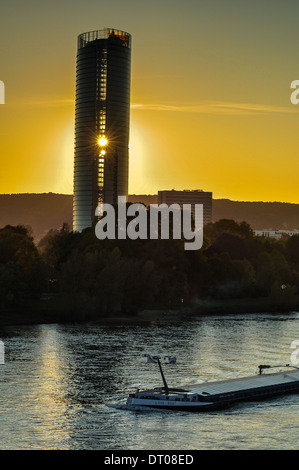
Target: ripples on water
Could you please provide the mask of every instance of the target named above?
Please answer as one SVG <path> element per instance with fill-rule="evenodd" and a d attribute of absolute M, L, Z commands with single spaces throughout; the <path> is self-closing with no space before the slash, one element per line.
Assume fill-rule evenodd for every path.
<path fill-rule="evenodd" d="M 286 315 L 259 315 L 208 317 L 189 322 L 163 322 L 143 324 L 109 325 L 46 325 L 1 328 L 0 336 L 5 345 L 5 364 L 0 367 L 0 388 L 1 392 L 0 413 L 0 449 L 144 449 L 148 450 L 197 449 L 298 449 L 299 435 L 299 395 L 291 395 L 262 402 L 239 404 L 227 410 L 194 414 L 183 412 L 127 410 L 124 405 L 128 394 L 138 388 L 161 386 L 157 364 L 147 364 L 143 354 L 176 355 L 177 365 L 165 365 L 164 370 L 169 386 L 177 386 L 204 381 L 231 378 L 257 373 L 257 366 L 262 363 L 280 364 L 290 362 L 291 342 L 299 339 L 299 313 Z"/>

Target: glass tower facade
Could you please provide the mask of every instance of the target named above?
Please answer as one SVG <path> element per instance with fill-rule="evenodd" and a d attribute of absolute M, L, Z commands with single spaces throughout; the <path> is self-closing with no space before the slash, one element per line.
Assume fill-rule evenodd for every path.
<path fill-rule="evenodd" d="M 80 231 L 88 227 L 92 227 L 95 222 L 95 211 L 97 206 L 102 203 L 117 204 L 117 195 L 128 196 L 128 171 L 129 157 L 128 153 L 130 114 L 131 39 L 131 35 L 125 32 L 113 29 L 105 29 L 97 31 L 86 32 L 78 36 L 78 44 L 76 74 L 75 142 L 74 175 L 73 220 L 73 231 Z"/>

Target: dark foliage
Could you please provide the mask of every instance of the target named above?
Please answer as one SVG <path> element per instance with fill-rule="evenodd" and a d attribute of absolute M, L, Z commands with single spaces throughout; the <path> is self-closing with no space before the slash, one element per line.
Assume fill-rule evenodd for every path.
<path fill-rule="evenodd" d="M 29 230 L 22 226 L 7 226 L 0 230 L 0 291 L 2 311 L 12 306 L 21 305 L 24 299 L 40 298 L 43 293 L 57 296 L 60 300 L 60 306 L 68 312 L 70 319 L 74 313 L 81 318 L 95 318 L 117 312 L 131 314 L 146 308 L 177 308 L 182 305 L 195 304 L 203 300 L 252 299 L 266 297 L 278 308 L 294 308 L 298 305 L 299 267 L 299 237 L 294 236 L 285 240 L 271 240 L 255 236 L 247 223 L 224 219 L 204 228 L 204 246 L 199 251 L 188 251 L 184 249 L 184 240 L 98 240 L 93 229 L 87 229 L 80 233 L 71 232 L 65 223 L 60 230 L 52 230 L 35 246 Z"/>

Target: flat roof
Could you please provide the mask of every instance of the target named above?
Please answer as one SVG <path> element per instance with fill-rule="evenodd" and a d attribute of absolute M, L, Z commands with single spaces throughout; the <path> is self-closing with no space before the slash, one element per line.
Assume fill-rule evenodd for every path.
<path fill-rule="evenodd" d="M 112 28 L 106 28 L 101 30 L 95 30 L 86 32 L 79 35 L 77 40 L 78 42 L 78 49 L 85 47 L 91 42 L 102 39 L 118 39 L 122 41 L 122 45 L 126 47 L 131 48 L 131 42 L 132 36 L 127 32 Z"/>

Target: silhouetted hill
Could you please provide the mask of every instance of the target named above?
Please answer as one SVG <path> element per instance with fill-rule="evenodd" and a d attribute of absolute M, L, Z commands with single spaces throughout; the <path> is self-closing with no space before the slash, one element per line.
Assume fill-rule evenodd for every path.
<path fill-rule="evenodd" d="M 228 199 L 213 199 L 212 214 L 212 222 L 222 219 L 232 219 L 238 222 L 247 221 L 253 230 L 271 229 L 290 230 L 299 229 L 299 204 L 275 202 L 246 202 L 232 201 Z M 141 202 L 147 205 L 151 204 L 158 203 L 158 195 L 129 195 L 127 199 L 131 202 Z"/>
<path fill-rule="evenodd" d="M 6 225 L 25 225 L 31 227 L 36 241 L 38 241 L 51 229 L 59 229 L 65 222 L 72 228 L 72 195 L 67 195 L 50 193 L 38 194 L 28 194 L 22 194 L 0 195 L 0 228 Z M 232 219 L 238 222 L 246 221 L 254 230 L 265 229 L 284 229 L 288 230 L 299 229 L 299 204 L 275 202 L 243 202 L 233 201 L 226 199 L 213 199 L 213 223 L 222 218 Z M 157 203 L 157 195 L 128 195 L 128 201 L 133 202 L 141 202 L 147 205 Z"/>
<path fill-rule="evenodd" d="M 65 221 L 72 228 L 72 195 L 67 195 L 50 193 L 38 194 L 31 194 L 10 194 L 0 195 L 0 227 L 7 225 L 25 225 L 31 227 L 36 241 L 40 240 L 51 228 L 60 228 Z"/>
<path fill-rule="evenodd" d="M 128 195 L 128 202 L 137 203 L 142 203 L 148 206 L 151 204 L 157 204 L 158 202 L 158 195 L 138 195 L 132 194 L 134 195 Z"/>
<path fill-rule="evenodd" d="M 243 202 L 233 201 L 226 199 L 213 200 L 213 208 L 212 212 L 213 216 L 213 222 L 223 218 L 232 219 L 238 222 L 247 221 L 253 230 L 271 229 L 290 230 L 299 229 L 299 204 L 276 202 Z"/>

